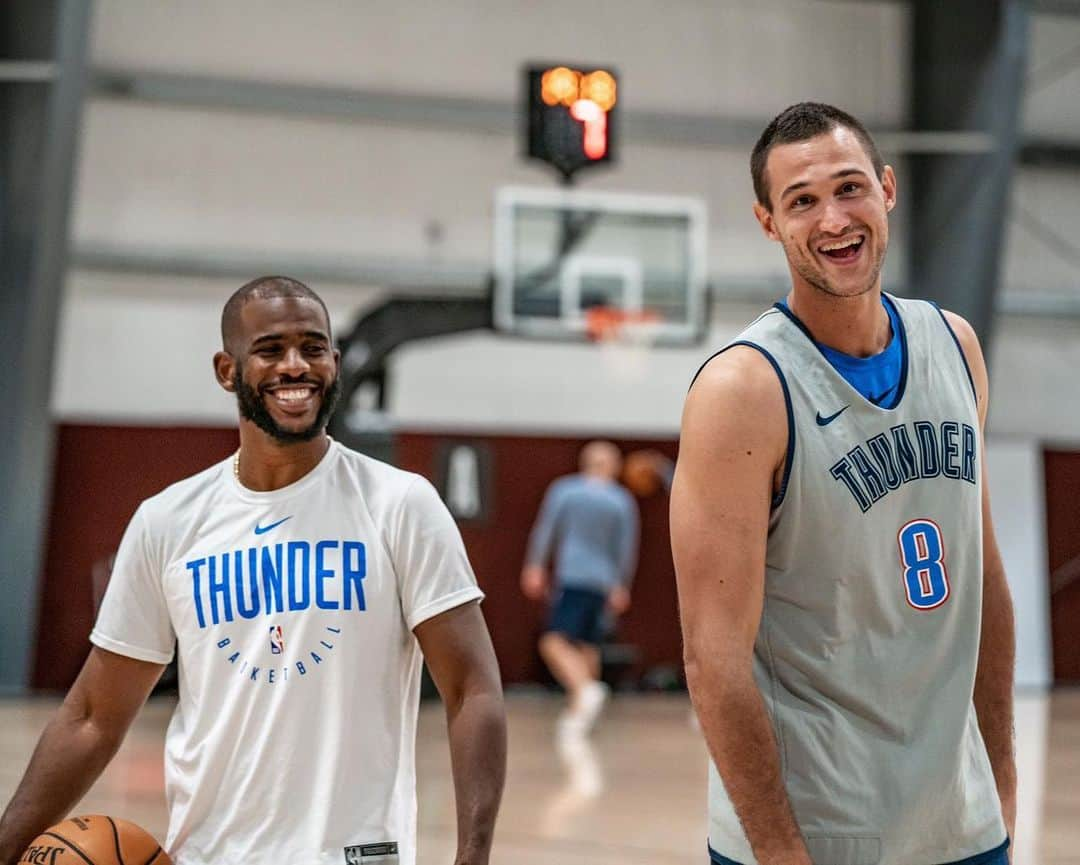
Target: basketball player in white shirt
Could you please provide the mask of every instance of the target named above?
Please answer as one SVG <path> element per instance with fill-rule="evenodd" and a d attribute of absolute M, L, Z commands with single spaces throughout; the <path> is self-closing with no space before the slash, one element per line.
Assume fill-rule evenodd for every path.
<path fill-rule="evenodd" d="M 786 110 L 765 129 L 751 159 L 757 218 L 768 237 L 782 244 L 793 283 L 790 294 L 705 364 L 688 393 L 671 502 L 671 533 L 679 590 L 688 683 L 710 753 L 710 861 L 719 865 L 1005 865 L 1016 813 L 1016 774 L 1012 741 L 1013 623 L 1011 601 L 990 517 L 981 432 L 987 414 L 987 372 L 978 340 L 968 322 L 927 302 L 891 297 L 880 289 L 897 181 L 858 120 L 832 106 L 804 102 Z"/>
<path fill-rule="evenodd" d="M 234 456 L 143 501 L 126 531 L 81 674 L 44 732 L 0 825 L 0 864 L 13 864 L 31 838 L 68 814 L 106 766 L 175 650 L 179 652 L 180 696 L 165 742 L 166 789 L 170 818 L 165 848 L 178 865 L 218 865 L 225 862 L 278 862 L 293 865 L 414 865 L 416 858 L 415 738 L 422 653 L 446 706 L 457 811 L 457 865 L 487 864 L 505 773 L 505 719 L 497 662 L 478 604 L 481 596 L 454 522 L 428 481 L 346 449 L 328 437 L 325 428 L 338 392 L 339 361 L 324 304 L 308 287 L 286 277 L 264 277 L 237 290 L 222 315 L 223 349 L 213 360 L 220 386 L 237 395 L 241 446 Z"/>

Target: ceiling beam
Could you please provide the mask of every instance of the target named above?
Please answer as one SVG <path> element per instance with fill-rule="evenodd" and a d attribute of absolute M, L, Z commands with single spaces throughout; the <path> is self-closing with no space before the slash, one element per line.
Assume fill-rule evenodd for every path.
<path fill-rule="evenodd" d="M 470 132 L 515 135 L 521 125 L 520 103 L 503 100 L 369 89 L 355 89 L 130 70 L 97 69 L 92 78 L 92 95 L 104 99 L 130 100 L 182 107 L 333 118 L 348 121 Z M 770 118 L 737 117 L 627 109 L 621 116 L 623 139 L 646 144 L 707 149 L 751 149 Z M 871 125 L 880 147 L 888 153 L 977 153 L 993 151 L 994 139 L 977 132 L 913 131 Z"/>
<path fill-rule="evenodd" d="M 1080 0 L 1028 0 L 1031 10 L 1038 14 L 1067 15 L 1080 15 Z"/>
<path fill-rule="evenodd" d="M 342 88 L 116 69 L 97 69 L 91 78 L 91 95 L 102 99 L 139 101 L 170 106 L 333 118 L 345 121 L 477 133 L 516 134 L 520 121 L 519 105 L 504 100 L 449 96 L 440 94 Z M 770 118 L 762 117 L 740 117 L 633 110 L 622 113 L 624 140 L 653 145 L 694 148 L 750 150 Z M 968 154 L 993 152 L 996 140 L 985 132 L 900 129 L 870 124 L 880 149 L 889 154 L 949 153 Z M 1023 164 L 1075 166 L 1080 163 L 1080 140 L 1025 139 L 1019 155 Z"/>
<path fill-rule="evenodd" d="M 1028 137 L 1023 140 L 1018 154 L 1018 158 L 1021 164 L 1033 167 L 1049 168 L 1080 169 L 1080 141 L 1067 141 L 1043 138 Z"/>

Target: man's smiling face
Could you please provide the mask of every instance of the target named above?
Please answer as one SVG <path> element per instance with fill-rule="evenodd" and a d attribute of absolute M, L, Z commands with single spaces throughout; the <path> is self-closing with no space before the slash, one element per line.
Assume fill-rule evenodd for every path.
<path fill-rule="evenodd" d="M 339 354 L 332 346 L 329 323 L 321 305 L 308 297 L 252 298 L 243 305 L 234 343 L 231 382 L 242 417 L 252 422 L 278 442 L 310 441 L 324 430 L 340 393 Z"/>
<path fill-rule="evenodd" d="M 833 297 L 853 297 L 877 287 L 888 244 L 888 214 L 895 204 L 895 176 L 888 165 L 877 178 L 871 159 L 854 131 L 839 125 L 828 132 L 803 141 L 775 145 L 768 153 L 765 172 L 769 193 L 770 207 L 755 203 L 755 214 L 769 238 L 781 241 L 794 279 Z"/>

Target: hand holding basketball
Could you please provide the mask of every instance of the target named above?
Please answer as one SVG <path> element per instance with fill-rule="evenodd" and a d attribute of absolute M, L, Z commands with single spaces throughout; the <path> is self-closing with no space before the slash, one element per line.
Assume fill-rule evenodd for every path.
<path fill-rule="evenodd" d="M 135 824 L 122 819 L 99 815 L 69 818 L 51 827 L 34 839 L 18 861 L 27 865 L 122 865 L 172 865 L 172 861 L 152 836 Z"/>

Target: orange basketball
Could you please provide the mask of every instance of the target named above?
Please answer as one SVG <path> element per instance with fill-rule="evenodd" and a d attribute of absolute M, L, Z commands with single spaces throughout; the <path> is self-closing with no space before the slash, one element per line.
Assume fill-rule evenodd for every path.
<path fill-rule="evenodd" d="M 135 824 L 122 819 L 99 815 L 70 818 L 51 827 L 33 840 L 18 862 L 27 865 L 172 865 L 172 861 L 152 836 Z"/>
<path fill-rule="evenodd" d="M 654 495 L 661 488 L 661 477 L 657 463 L 660 456 L 657 452 L 648 450 L 637 450 L 628 454 L 623 464 L 622 478 L 623 484 L 636 495 L 643 498 Z"/>

